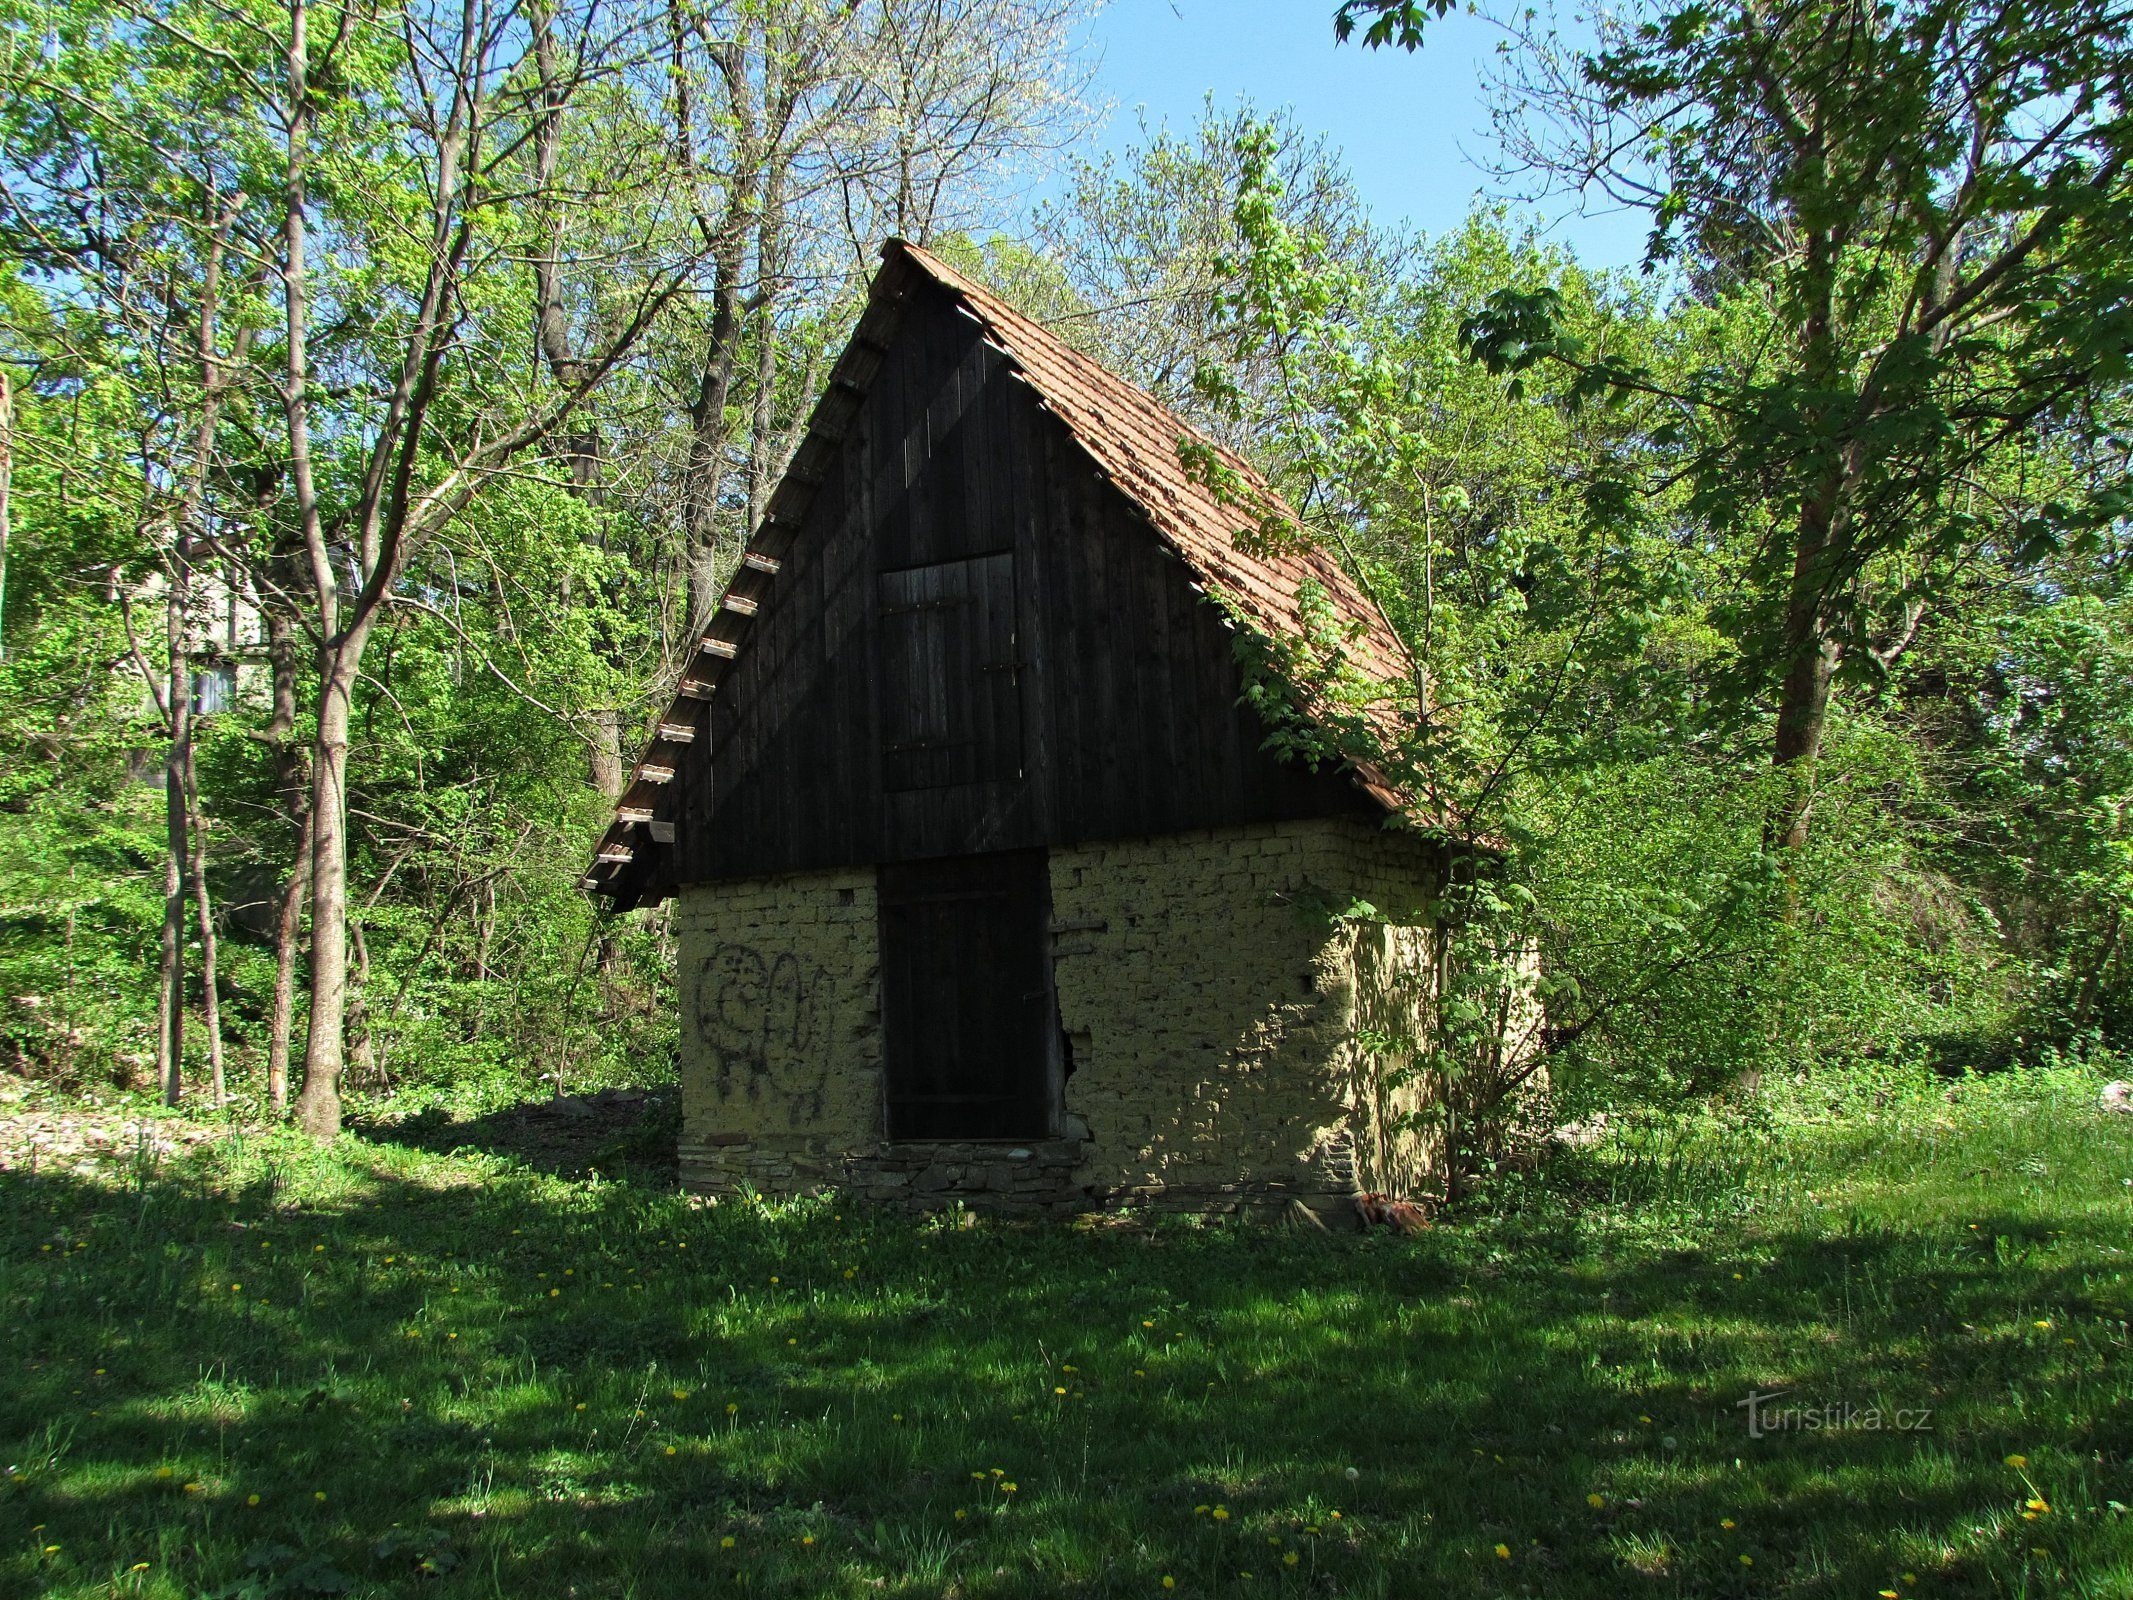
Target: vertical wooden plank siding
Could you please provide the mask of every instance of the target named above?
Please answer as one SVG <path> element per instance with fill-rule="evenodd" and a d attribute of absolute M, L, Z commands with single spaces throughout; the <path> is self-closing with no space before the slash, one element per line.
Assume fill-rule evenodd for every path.
<path fill-rule="evenodd" d="M 1238 702 L 1242 682 L 1228 633 L 1155 532 L 938 285 L 920 284 L 903 308 L 888 351 L 762 595 L 759 610 L 682 762 L 684 824 L 672 868 L 677 883 L 933 857 L 1317 815 L 1375 814 L 1344 777 L 1281 765 L 1260 748 L 1266 730 Z"/>

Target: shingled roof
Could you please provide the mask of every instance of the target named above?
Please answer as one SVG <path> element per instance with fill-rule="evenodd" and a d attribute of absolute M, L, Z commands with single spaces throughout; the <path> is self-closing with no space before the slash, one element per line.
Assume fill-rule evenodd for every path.
<path fill-rule="evenodd" d="M 890 239 L 864 311 L 733 579 L 601 842 L 586 888 L 627 905 L 661 897 L 671 886 L 647 880 L 641 842 L 671 843 L 680 746 L 694 741 L 700 709 L 738 649 L 826 468 L 890 346 L 903 304 L 921 279 L 945 287 L 1102 473 L 1122 492 L 1193 572 L 1195 588 L 1221 601 L 1240 621 L 1274 639 L 1293 639 L 1305 633 L 1304 590 L 1315 585 L 1345 636 L 1348 663 L 1395 699 L 1412 693 L 1413 667 L 1405 648 L 1355 580 L 1324 550 L 1305 541 L 1257 553 L 1239 547 L 1238 534 L 1256 534 L 1255 516 L 1221 500 L 1183 464 L 1181 445 L 1203 446 L 1238 476 L 1248 496 L 1281 521 L 1295 515 L 1247 462 L 930 252 L 900 239 Z M 1377 770 L 1358 763 L 1355 781 L 1389 812 L 1405 812 L 1410 802 Z"/>

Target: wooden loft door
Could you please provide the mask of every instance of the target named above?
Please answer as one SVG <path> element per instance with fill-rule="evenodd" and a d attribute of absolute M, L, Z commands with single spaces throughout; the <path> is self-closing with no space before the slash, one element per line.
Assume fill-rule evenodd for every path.
<path fill-rule="evenodd" d="M 888 1137 L 893 1140 L 1035 1140 L 1055 1134 L 1060 1107 L 1061 1049 L 1049 960 L 1049 892 L 1045 852 L 1032 849 L 882 865 L 879 870 L 880 943 Z"/>

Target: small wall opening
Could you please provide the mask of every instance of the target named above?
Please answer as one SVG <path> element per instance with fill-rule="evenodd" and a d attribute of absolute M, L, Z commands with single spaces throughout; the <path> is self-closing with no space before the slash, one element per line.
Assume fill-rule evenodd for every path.
<path fill-rule="evenodd" d="M 1050 897 L 1045 851 L 1031 850 L 882 865 L 878 880 L 886 1130 L 889 1140 L 1035 1140 L 1053 1137 L 1058 1124 L 1063 1066 L 1049 956 Z"/>

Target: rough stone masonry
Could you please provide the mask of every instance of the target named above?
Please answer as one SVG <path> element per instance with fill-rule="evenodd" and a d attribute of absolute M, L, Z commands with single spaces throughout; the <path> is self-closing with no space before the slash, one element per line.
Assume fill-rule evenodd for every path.
<path fill-rule="evenodd" d="M 1053 959 L 1060 1022 L 1071 1052 L 1060 1138 L 1033 1142 L 885 1142 L 876 878 L 868 867 L 699 885 L 679 893 L 683 1116 L 681 1180 L 693 1192 L 789 1195 L 823 1187 L 877 1201 L 1062 1213 L 1123 1204 L 1197 1210 L 1303 1206 L 1344 1215 L 1356 1189 L 1415 1189 L 1437 1159 L 1431 1138 L 1408 1117 L 1429 1093 L 1392 1041 L 1418 1033 L 1434 974 L 1431 896 L 1442 866 L 1428 843 L 1356 820 L 1308 820 L 1053 849 L 1049 854 Z M 1336 916 L 1362 900 L 1375 914 Z"/>

